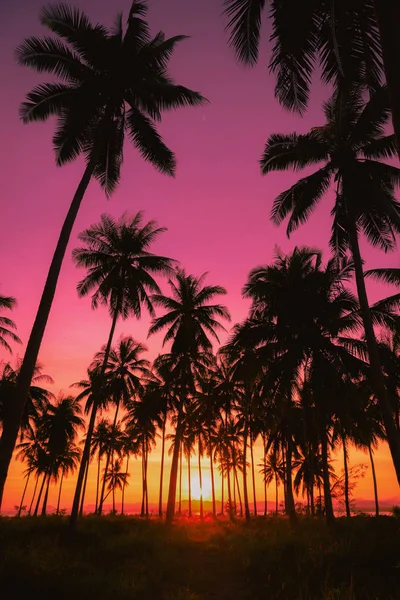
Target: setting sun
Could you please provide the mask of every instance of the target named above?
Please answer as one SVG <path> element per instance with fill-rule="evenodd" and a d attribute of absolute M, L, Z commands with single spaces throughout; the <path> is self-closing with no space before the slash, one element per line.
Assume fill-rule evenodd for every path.
<path fill-rule="evenodd" d="M 199 478 L 198 474 L 193 474 L 191 477 L 191 491 L 192 499 L 197 500 L 203 499 L 204 500 L 212 500 L 212 492 L 211 481 L 210 477 L 208 473 L 202 473 L 202 486 L 200 486 Z"/>

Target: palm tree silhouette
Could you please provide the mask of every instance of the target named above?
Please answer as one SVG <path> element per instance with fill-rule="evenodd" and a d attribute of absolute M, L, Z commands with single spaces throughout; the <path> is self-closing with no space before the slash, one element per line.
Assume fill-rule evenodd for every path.
<path fill-rule="evenodd" d="M 355 82 L 362 82 L 369 91 L 375 90 L 379 85 L 384 72 L 390 92 L 393 125 L 399 148 L 400 132 L 400 87 L 397 75 L 399 69 L 400 43 L 395 24 L 400 20 L 400 9 L 397 3 L 368 0 L 361 2 L 354 0 L 332 5 L 322 0 L 301 4 L 297 2 L 285 3 L 270 0 L 270 19 L 272 23 L 272 38 L 274 43 L 269 68 L 277 75 L 275 94 L 281 104 L 290 109 L 302 113 L 307 106 L 312 75 L 318 63 L 320 75 L 324 83 L 333 82 L 336 88 Z M 265 0 L 224 0 L 225 13 L 228 18 L 227 28 L 230 34 L 229 40 L 239 61 L 251 66 L 258 62 L 259 52 L 259 42 L 262 25 L 262 15 L 269 3 Z"/>
<path fill-rule="evenodd" d="M 115 329 L 118 318 L 125 319 L 132 315 L 140 320 L 143 304 L 153 316 L 153 305 L 149 294 L 160 291 L 152 274 L 165 274 L 171 270 L 171 259 L 155 255 L 149 252 L 149 248 L 164 229 L 158 227 L 154 220 L 142 225 L 142 213 L 137 213 L 133 218 L 125 214 L 116 222 L 111 216 L 103 214 L 100 223 L 92 226 L 80 234 L 79 238 L 85 245 L 74 250 L 73 256 L 78 266 L 88 268 L 88 274 L 78 285 L 78 292 L 81 297 L 93 292 L 92 305 L 94 309 L 100 304 L 108 305 L 112 321 L 108 342 L 104 349 L 103 362 L 100 368 L 100 378 L 105 375 Z M 99 400 L 95 399 L 93 403 L 71 514 L 71 527 L 76 523 L 85 470 L 90 456 L 90 446 Z"/>
<path fill-rule="evenodd" d="M 20 338 L 13 332 L 16 330 L 16 326 L 13 320 L 12 320 L 7 317 L 0 315 L 0 345 L 11 353 L 12 353 L 12 349 L 7 340 L 10 340 L 16 343 L 21 343 Z M 16 306 L 16 302 L 15 298 L 11 297 L 7 297 L 0 295 L 0 310 L 12 310 Z"/>
<path fill-rule="evenodd" d="M 54 76 L 59 80 L 40 84 L 29 93 L 20 111 L 23 122 L 43 121 L 55 115 L 59 121 L 53 139 L 57 164 L 62 165 L 82 156 L 86 157 L 86 167 L 63 225 L 50 267 L 34 324 L 28 342 L 19 378 L 12 420 L 3 435 L 0 446 L 0 502 L 28 391 L 54 297 L 58 279 L 72 229 L 87 187 L 94 176 L 109 196 L 120 180 L 125 133 L 144 159 L 162 172 L 172 176 L 175 172 L 175 157 L 157 132 L 155 125 L 161 118 L 163 111 L 202 104 L 205 100 L 200 94 L 173 82 L 168 71 L 168 64 L 178 43 L 185 38 L 179 35 L 167 40 L 161 31 L 152 39 L 146 19 L 147 6 L 144 1 L 133 0 L 125 29 L 120 16 L 112 30 L 91 23 L 87 15 L 77 8 L 63 4 L 46 6 L 41 12 L 40 20 L 56 37 L 28 38 L 17 48 L 17 58 L 20 64 Z"/>
<path fill-rule="evenodd" d="M 290 134 L 270 136 L 261 159 L 261 167 L 264 174 L 274 170 L 300 169 L 320 163 L 325 163 L 323 167 L 302 179 L 275 199 L 272 211 L 272 220 L 278 225 L 290 214 L 287 229 L 288 235 L 307 219 L 330 186 L 335 183 L 336 194 L 333 215 L 332 234 L 330 242 L 337 256 L 343 256 L 349 248 L 353 258 L 358 295 L 365 332 L 371 369 L 371 381 L 382 412 L 389 445 L 398 480 L 400 484 L 400 436 L 396 429 L 383 378 L 379 353 L 373 326 L 373 319 L 368 301 L 359 244 L 359 236 L 362 231 L 370 243 L 386 251 L 394 249 L 396 245 L 395 233 L 400 231 L 400 205 L 395 196 L 395 189 L 400 181 L 400 169 L 383 163 L 379 159 L 391 157 L 395 152 L 394 137 L 385 135 L 385 125 L 388 119 L 387 90 L 379 89 L 365 105 L 363 101 L 361 88 L 353 87 L 345 93 L 336 93 L 324 107 L 326 125 L 314 128 L 305 135 Z"/>
<path fill-rule="evenodd" d="M 219 304 L 208 304 L 217 295 L 226 294 L 226 290 L 220 286 L 203 285 L 205 274 L 200 277 L 185 274 L 184 270 L 177 269 L 175 276 L 175 281 L 169 280 L 172 293 L 171 297 L 158 294 L 152 297 L 153 303 L 167 311 L 163 316 L 154 319 L 149 331 L 149 336 L 167 328 L 163 343 L 171 342 L 171 355 L 176 358 L 175 369 L 181 383 L 181 387 L 176 429 L 176 437 L 172 460 L 166 520 L 168 524 L 172 522 L 174 516 L 179 454 L 181 446 L 182 423 L 184 407 L 190 392 L 195 393 L 193 370 L 201 355 L 207 360 L 206 354 L 212 350 L 211 336 L 218 342 L 217 330 L 225 329 L 216 318 L 230 319 L 228 311 L 225 307 Z"/>

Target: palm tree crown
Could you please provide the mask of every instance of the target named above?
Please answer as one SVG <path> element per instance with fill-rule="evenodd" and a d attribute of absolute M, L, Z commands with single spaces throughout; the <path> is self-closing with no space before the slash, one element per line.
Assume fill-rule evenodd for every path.
<path fill-rule="evenodd" d="M 0 345 L 11 353 L 12 353 L 12 349 L 8 342 L 10 340 L 16 343 L 22 343 L 18 336 L 14 332 L 16 326 L 13 320 L 12 320 L 7 317 L 0 315 Z M 15 298 L 11 297 L 7 297 L 0 295 L 0 309 L 12 310 L 15 306 L 16 302 Z"/>
<path fill-rule="evenodd" d="M 175 355 L 185 353 L 196 354 L 200 351 L 207 352 L 212 349 L 212 344 L 208 336 L 210 335 L 219 342 L 217 331 L 225 329 L 216 318 L 216 316 L 230 321 L 229 313 L 225 306 L 218 304 L 211 305 L 207 303 L 215 296 L 226 294 L 226 290 L 220 286 L 203 285 L 205 274 L 199 277 L 186 274 L 184 270 L 176 270 L 175 281 L 169 280 L 172 293 L 172 298 L 160 294 L 152 296 L 152 301 L 157 305 L 167 310 L 166 314 L 155 319 L 149 331 L 149 336 L 167 327 L 167 332 L 164 338 L 164 343 L 172 341 L 171 353 Z"/>
<path fill-rule="evenodd" d="M 17 49 L 17 60 L 22 64 L 57 77 L 59 81 L 40 84 L 30 92 L 21 107 L 21 116 L 24 122 L 42 121 L 54 115 L 58 118 L 58 126 L 53 141 L 58 164 L 63 164 L 84 153 L 88 161 L 95 163 L 94 175 L 108 194 L 113 191 L 119 180 L 123 154 L 124 137 L 127 132 L 132 143 L 142 156 L 161 171 L 173 175 L 175 168 L 175 156 L 163 142 L 155 127 L 163 110 L 199 104 L 205 101 L 200 94 L 182 86 L 174 84 L 168 72 L 168 63 L 176 46 L 186 36 L 176 36 L 167 40 L 161 31 L 152 39 L 146 19 L 147 3 L 133 0 L 125 30 L 120 14 L 111 30 L 99 24 L 93 25 L 85 14 L 77 8 L 63 4 L 46 6 L 40 14 L 41 23 L 57 37 L 29 37 Z"/>
<path fill-rule="evenodd" d="M 90 227 L 80 234 L 79 238 L 85 245 L 74 250 L 73 257 L 78 267 L 88 268 L 88 274 L 78 285 L 78 292 L 81 297 L 93 291 L 92 305 L 95 309 L 100 304 L 108 304 L 111 315 L 117 313 L 125 318 L 132 314 L 137 318 L 141 317 L 142 303 L 153 315 L 153 308 L 149 293 L 160 293 L 159 287 L 152 275 L 171 272 L 172 259 L 154 255 L 148 249 L 165 229 L 158 227 L 154 221 L 150 221 L 146 224 L 142 223 L 143 214 L 140 212 L 132 217 L 125 213 L 119 220 L 115 220 L 109 215 L 103 214 L 99 223 Z"/>

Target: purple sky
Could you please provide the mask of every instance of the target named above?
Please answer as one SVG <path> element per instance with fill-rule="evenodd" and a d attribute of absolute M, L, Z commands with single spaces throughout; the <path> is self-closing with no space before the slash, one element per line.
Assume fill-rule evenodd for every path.
<path fill-rule="evenodd" d="M 78 300 L 75 287 L 82 274 L 72 265 L 71 252 L 80 231 L 98 220 L 103 211 L 118 217 L 122 212 L 144 210 L 146 219 L 155 219 L 168 229 L 154 249 L 158 252 L 178 259 L 186 270 L 197 275 L 209 270 L 208 282 L 224 285 L 228 291 L 226 301 L 234 322 L 246 316 L 247 304 L 241 298 L 241 288 L 250 269 L 258 264 L 271 261 L 275 245 L 288 252 L 295 245 L 307 244 L 327 249 L 330 220 L 329 197 L 306 225 L 288 240 L 283 226 L 278 229 L 269 222 L 269 213 L 274 196 L 296 180 L 297 174 L 280 173 L 261 178 L 258 161 L 268 135 L 273 132 L 305 131 L 321 122 L 320 104 L 330 92 L 318 83 L 314 86 L 309 112 L 302 120 L 283 110 L 273 98 L 274 79 L 268 73 L 267 25 L 258 68 L 247 69 L 237 64 L 227 43 L 220 0 L 149 0 L 149 19 L 153 32 L 163 29 L 167 35 L 185 34 L 192 37 L 179 46 L 170 65 L 176 82 L 200 91 L 211 102 L 203 107 L 166 114 L 160 130 L 166 142 L 176 153 L 179 162 L 175 180 L 158 174 L 127 145 L 121 183 L 109 202 L 94 181 L 84 200 L 67 253 L 40 356 L 46 372 L 54 377 L 56 390 L 68 391 L 69 384 L 82 378 L 93 355 L 106 340 L 110 324 L 106 310 L 91 311 L 89 299 Z M 47 34 L 37 19 L 43 0 L 14 0 L 0 5 L 0 68 L 2 73 L 1 120 L 2 157 L 0 239 L 0 293 L 15 296 L 19 303 L 14 315 L 21 338 L 27 340 L 60 228 L 83 169 L 81 160 L 60 169 L 55 166 L 51 140 L 54 122 L 23 126 L 18 119 L 18 106 L 32 86 L 51 77 L 43 77 L 15 64 L 14 49 L 26 36 Z M 131 1 L 80 0 L 78 4 L 95 21 L 111 25 L 118 10 L 127 14 Z M 398 255 L 385 256 L 361 244 L 368 267 L 398 264 Z M 117 335 L 123 331 L 145 342 L 149 323 L 147 316 L 140 322 L 119 323 Z M 160 353 L 160 337 L 149 340 L 150 359 Z M 376 287 L 370 290 L 371 299 L 376 299 L 383 291 Z"/>

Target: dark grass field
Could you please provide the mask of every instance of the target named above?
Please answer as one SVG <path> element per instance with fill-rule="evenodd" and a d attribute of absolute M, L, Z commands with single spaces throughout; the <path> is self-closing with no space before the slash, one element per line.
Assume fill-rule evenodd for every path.
<path fill-rule="evenodd" d="M 141 600 L 270 599 L 327 600 L 342 599 L 351 600 L 400 599 L 400 520 L 391 517 L 338 519 L 334 530 L 329 531 L 322 521 L 301 520 L 293 532 L 285 519 L 255 519 L 248 526 L 244 523 L 179 521 L 169 530 L 159 521 L 125 517 L 84 518 L 75 533 L 69 532 L 67 519 L 48 517 L 44 518 L 0 519 L 0 598 L 7 600 L 22 598 L 49 600 Z"/>

